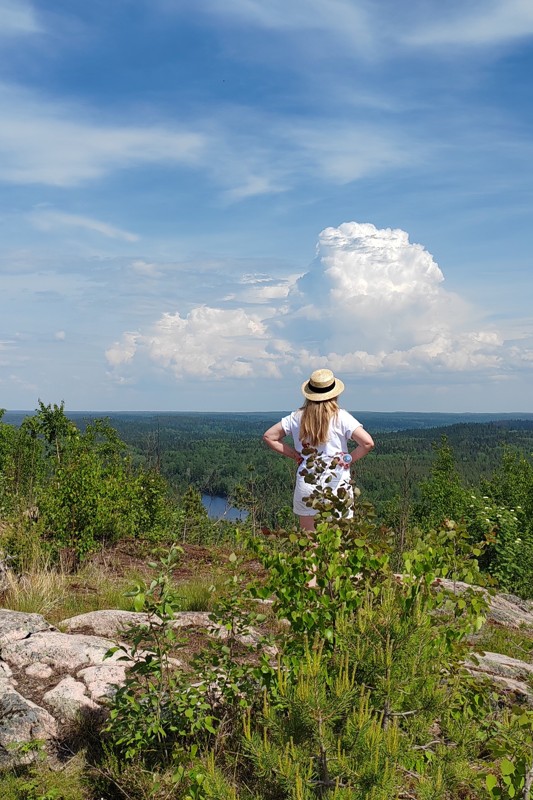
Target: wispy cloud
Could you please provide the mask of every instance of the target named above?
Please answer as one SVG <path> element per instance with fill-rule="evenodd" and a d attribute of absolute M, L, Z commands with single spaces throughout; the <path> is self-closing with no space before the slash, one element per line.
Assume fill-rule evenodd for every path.
<path fill-rule="evenodd" d="M 47 99 L 31 91 L 4 85 L 0 87 L 0 106 L 3 110 L 3 120 L 0 129 L 0 180 L 21 184 L 46 184 L 58 186 L 72 186 L 101 177 L 114 170 L 150 163 L 162 163 L 191 166 L 197 164 L 205 146 L 205 136 L 195 131 L 169 127 L 145 126 L 119 126 L 99 124 L 90 120 L 91 111 L 72 107 L 63 102 Z"/>
<path fill-rule="evenodd" d="M 300 154 L 300 159 L 309 161 L 311 168 L 322 176 L 336 183 L 345 184 L 376 173 L 384 169 L 406 166 L 423 157 L 429 152 L 429 146 L 420 144 L 415 150 L 415 142 L 398 125 L 391 123 L 381 126 L 338 120 L 334 128 L 321 122 L 317 125 L 296 123 L 291 126 L 289 121 L 289 135 Z"/>
<path fill-rule="evenodd" d="M 24 35 L 29 34 L 39 33 L 43 30 L 37 18 L 34 8 L 30 3 L 23 0 L 0 0 L 0 37 Z"/>
<path fill-rule="evenodd" d="M 320 31 L 322 43 L 325 39 L 331 47 L 332 42 L 345 57 L 385 60 L 396 57 L 407 48 L 452 45 L 464 47 L 497 45 L 533 35 L 533 7 L 530 0 L 471 0 L 443 3 L 438 0 L 430 0 L 420 5 L 387 0 L 375 0 L 371 4 L 363 0 L 294 0 L 289 4 L 280 0 L 265 3 L 260 0 L 233 0 L 229 3 L 218 0 L 207 0 L 206 8 L 226 22 L 230 20 L 266 31 L 297 35 L 296 44 L 300 52 L 306 50 L 306 37 L 301 36 L 302 31 L 307 34 L 308 54 L 313 57 L 329 54 L 330 48 L 322 49 L 319 42 L 309 39 L 309 32 Z M 176 8 L 173 4 L 161 0 L 163 6 Z"/>
<path fill-rule="evenodd" d="M 121 229 L 102 221 L 85 216 L 50 210 L 32 212 L 29 217 L 33 225 L 39 229 L 45 231 L 69 228 L 78 228 L 90 231 L 95 232 L 109 238 L 122 240 L 132 242 L 138 241 L 139 236 L 133 233 Z"/>
<path fill-rule="evenodd" d="M 219 186 L 227 200 L 234 202 L 257 196 L 288 191 L 308 179 L 325 178 L 336 183 L 346 183 L 385 169 L 412 163 L 414 145 L 410 136 L 396 124 L 374 125 L 339 119 L 334 127 L 320 116 L 303 119 L 292 116 L 266 115 L 247 108 L 230 111 L 214 107 L 215 121 L 200 118 L 188 129 L 181 129 L 173 123 L 158 127 L 118 126 L 98 124 L 89 120 L 96 113 L 90 109 L 80 110 L 62 102 L 49 100 L 34 93 L 0 85 L 0 105 L 5 108 L 0 134 L 0 180 L 17 184 L 43 184 L 70 187 L 103 178 L 115 171 L 147 164 L 165 164 L 202 170 Z M 416 147 L 419 159 L 422 148 Z"/>
<path fill-rule="evenodd" d="M 517 39 L 533 36 L 533 4 L 528 0 L 487 0 L 482 3 L 464 3 L 450 12 L 445 4 L 439 3 L 435 5 L 435 13 L 431 22 L 418 24 L 412 33 L 405 35 L 404 41 L 409 44 L 428 46 L 442 45 L 477 46 L 499 45 Z"/>
<path fill-rule="evenodd" d="M 154 279 L 162 277 L 164 273 L 157 264 L 139 259 L 137 259 L 130 263 L 130 269 L 134 272 L 142 276 Z"/>
<path fill-rule="evenodd" d="M 271 0 L 267 3 L 256 0 L 233 0 L 229 3 L 222 0 L 208 0 L 208 6 L 214 12 L 226 18 L 231 16 L 266 29 L 282 31 L 318 31 L 321 35 L 333 33 L 337 37 L 359 50 L 368 51 L 375 40 L 364 3 L 345 0 L 293 0 L 289 3 L 279 0 Z"/>

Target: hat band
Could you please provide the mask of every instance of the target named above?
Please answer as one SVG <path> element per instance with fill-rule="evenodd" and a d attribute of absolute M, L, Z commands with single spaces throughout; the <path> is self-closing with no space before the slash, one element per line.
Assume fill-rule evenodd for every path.
<path fill-rule="evenodd" d="M 313 386 L 309 381 L 307 387 L 308 391 L 312 391 L 316 393 L 325 393 L 335 388 L 336 382 L 335 379 L 331 384 L 325 387 L 317 387 Z"/>

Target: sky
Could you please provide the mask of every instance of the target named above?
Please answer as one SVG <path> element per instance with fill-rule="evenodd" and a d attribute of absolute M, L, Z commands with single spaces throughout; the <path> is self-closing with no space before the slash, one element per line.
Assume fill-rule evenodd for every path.
<path fill-rule="evenodd" d="M 533 2 L 525 0 L 168 0 L 0 0 L 0 406 L 11 410 L 64 401 L 67 411 L 220 411 L 289 410 L 301 404 L 300 384 L 317 368 L 329 366 L 347 385 L 342 404 L 353 411 L 531 412 L 533 408 Z"/>

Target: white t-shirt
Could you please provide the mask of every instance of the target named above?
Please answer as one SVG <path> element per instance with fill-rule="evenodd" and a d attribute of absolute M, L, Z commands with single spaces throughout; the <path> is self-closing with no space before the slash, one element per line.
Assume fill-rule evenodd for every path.
<path fill-rule="evenodd" d="M 351 437 L 352 432 L 357 428 L 363 425 L 344 409 L 340 409 L 330 422 L 330 424 L 327 441 L 316 448 L 320 454 L 332 457 L 343 452 L 347 452 L 347 442 Z M 281 419 L 281 424 L 286 435 L 292 436 L 295 448 L 300 454 L 304 446 L 299 437 L 302 408 Z"/>

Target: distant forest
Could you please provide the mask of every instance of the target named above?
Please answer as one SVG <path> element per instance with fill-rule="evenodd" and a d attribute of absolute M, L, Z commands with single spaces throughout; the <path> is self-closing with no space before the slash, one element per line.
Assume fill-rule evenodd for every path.
<path fill-rule="evenodd" d="M 290 512 L 295 464 L 267 450 L 261 439 L 263 431 L 280 418 L 283 412 L 243 413 L 113 413 L 106 415 L 74 413 L 68 415 L 82 430 L 94 417 L 105 416 L 130 449 L 135 463 L 160 472 L 168 481 L 174 494 L 180 498 L 191 485 L 202 493 L 226 497 L 237 507 L 248 507 L 252 497 L 259 510 L 259 518 L 272 524 L 279 523 L 279 513 L 285 510 L 287 519 Z M 489 419 L 483 414 L 442 414 L 398 412 L 394 413 L 366 412 L 356 415 L 374 437 L 377 446 L 372 454 L 357 465 L 356 482 L 362 491 L 362 497 L 372 503 L 380 516 L 389 521 L 391 506 L 418 501 L 421 483 L 430 475 L 438 447 L 444 440 L 451 449 L 456 469 L 464 487 L 479 490 L 500 467 L 505 449 L 510 449 L 529 458 L 533 453 L 533 414 L 525 414 L 519 420 L 503 413 Z M 4 422 L 19 425 L 28 412 L 6 412 Z"/>
<path fill-rule="evenodd" d="M 268 515 L 267 511 L 291 506 L 294 463 L 269 451 L 260 439 L 264 430 L 280 418 L 280 413 L 218 413 L 212 414 L 111 415 L 111 424 L 131 448 L 136 461 L 161 472 L 179 496 L 191 485 L 203 493 L 228 497 L 238 504 L 244 490 L 254 494 L 265 519 Z M 429 476 L 435 457 L 435 450 L 445 438 L 453 453 L 456 468 L 464 486 L 479 489 L 500 466 L 505 448 L 510 448 L 526 456 L 533 454 L 533 414 L 523 419 L 504 418 L 487 422 L 464 422 L 428 427 L 437 420 L 455 420 L 459 415 L 399 414 L 361 414 L 360 418 L 375 439 L 376 449 L 357 466 L 356 481 L 366 499 L 373 503 L 379 514 L 385 513 L 390 503 L 404 496 L 416 503 L 420 482 Z M 410 423 L 418 427 L 397 430 Z M 484 415 L 467 415 L 478 418 Z"/>

